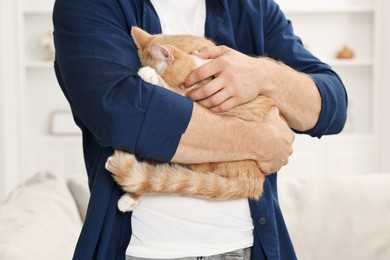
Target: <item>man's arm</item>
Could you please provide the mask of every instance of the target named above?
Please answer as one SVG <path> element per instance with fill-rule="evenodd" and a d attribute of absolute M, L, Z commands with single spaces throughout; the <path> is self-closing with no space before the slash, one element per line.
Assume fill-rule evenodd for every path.
<path fill-rule="evenodd" d="M 269 58 L 254 58 L 240 53 L 226 47 L 218 47 L 203 49 L 197 55 L 203 58 L 214 58 L 215 60 L 203 66 L 191 74 L 185 83 L 188 88 L 199 80 L 212 76 L 216 78 L 203 87 L 189 94 L 192 99 L 197 101 L 202 105 L 216 111 L 225 111 L 235 106 L 253 100 L 258 94 L 263 94 L 272 98 L 277 102 L 282 113 L 286 118 L 290 126 L 298 132 L 303 132 L 312 136 L 319 137 L 323 135 L 340 133 L 346 121 L 347 97 L 346 92 L 342 82 L 336 73 L 326 64 L 322 62 L 305 49 L 300 39 L 294 33 L 291 23 L 286 18 L 274 1 L 263 1 L 260 7 L 262 22 L 258 22 L 259 28 L 249 28 L 258 33 L 257 38 L 264 38 L 262 45 L 252 47 L 257 55 L 262 54 Z M 283 63 L 275 63 L 279 60 Z"/>
<path fill-rule="evenodd" d="M 322 100 L 319 92 L 313 80 L 308 75 L 296 71 L 282 63 L 266 58 L 259 58 L 259 68 L 262 68 L 268 77 L 265 77 L 264 87 L 260 93 L 275 100 L 282 114 L 286 119 L 290 127 L 296 130 L 303 132 L 314 128 L 318 120 L 320 113 Z"/>
<path fill-rule="evenodd" d="M 289 156 L 292 154 L 292 143 L 294 139 L 294 135 L 285 121 L 281 119 L 277 108 L 273 108 L 267 115 L 263 122 L 249 122 L 233 117 L 224 117 L 209 111 L 199 105 L 195 104 L 191 120 L 186 131 L 182 136 L 177 150 L 172 160 L 173 162 L 190 163 L 197 163 L 222 161 L 253 160 L 257 161 L 260 168 L 264 173 L 270 173 L 278 171 L 281 167 L 287 164 Z"/>
<path fill-rule="evenodd" d="M 215 59 L 192 73 L 186 80 L 186 86 L 190 86 L 203 79 L 208 77 L 215 76 L 215 79 L 203 87 L 190 92 L 188 96 L 202 105 L 216 112 L 221 112 L 229 110 L 233 107 L 250 101 L 258 95 L 264 95 L 275 100 L 279 109 L 291 128 L 300 131 L 305 131 L 313 128 L 317 122 L 321 108 L 321 97 L 317 88 L 314 82 L 310 77 L 303 73 L 298 72 L 283 64 L 275 61 L 269 58 L 255 58 L 244 55 L 225 46 L 218 46 L 205 48 L 194 54 L 205 59 Z"/>

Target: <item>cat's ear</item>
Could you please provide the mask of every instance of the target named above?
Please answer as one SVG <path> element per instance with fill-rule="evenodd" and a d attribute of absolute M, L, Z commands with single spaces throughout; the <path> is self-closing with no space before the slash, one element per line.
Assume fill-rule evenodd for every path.
<path fill-rule="evenodd" d="M 131 30 L 131 35 L 135 44 L 136 44 L 137 48 L 141 50 L 142 49 L 144 49 L 149 41 L 151 40 L 152 36 L 153 35 L 151 35 L 145 31 L 137 27 L 132 27 Z"/>
<path fill-rule="evenodd" d="M 160 61 L 163 61 L 167 63 L 168 64 L 172 63 L 174 61 L 174 57 L 172 53 L 166 47 L 162 45 L 158 45 L 152 44 L 149 49 L 149 51 L 152 56 Z"/>
<path fill-rule="evenodd" d="M 157 45 L 153 44 L 149 47 L 149 52 L 152 57 L 157 61 L 155 70 L 156 68 L 157 73 L 161 75 L 174 60 L 174 57 L 172 53 L 165 47 L 161 45 Z"/>

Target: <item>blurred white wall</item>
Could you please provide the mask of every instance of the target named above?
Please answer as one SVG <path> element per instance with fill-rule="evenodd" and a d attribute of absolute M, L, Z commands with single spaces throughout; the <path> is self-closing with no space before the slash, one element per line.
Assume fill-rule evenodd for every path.
<path fill-rule="evenodd" d="M 21 163 L 19 157 L 18 127 L 17 115 L 19 114 L 19 110 L 17 86 L 17 49 L 18 43 L 14 29 L 16 25 L 17 19 L 15 15 L 16 11 L 16 1 L 0 0 L 0 199 L 9 192 L 10 187 L 14 187 L 19 180 L 18 176 L 19 172 L 18 168 Z"/>
<path fill-rule="evenodd" d="M 380 110 L 382 110 L 379 121 L 383 122 L 380 128 L 382 138 L 380 148 L 380 168 L 386 172 L 390 172 L 390 15 L 389 17 L 390 9 L 390 1 L 386 0 L 382 2 L 383 6 L 382 11 L 383 22 L 382 25 L 382 50 L 381 54 L 382 58 L 382 69 L 381 74 L 382 78 L 381 82 L 385 85 L 382 88 Z"/>

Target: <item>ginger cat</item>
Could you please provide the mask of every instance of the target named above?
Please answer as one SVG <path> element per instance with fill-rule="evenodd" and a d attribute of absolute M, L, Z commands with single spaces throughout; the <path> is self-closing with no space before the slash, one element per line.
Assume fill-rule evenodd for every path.
<path fill-rule="evenodd" d="M 263 191 L 264 174 L 260 170 L 256 162 L 251 160 L 241 161 L 184 165 L 172 163 L 164 163 L 160 164 L 147 161 L 138 161 L 134 155 L 123 151 L 117 151 L 107 160 L 106 167 L 113 175 L 114 180 L 127 192 L 118 202 L 118 207 L 122 212 L 134 210 L 140 196 L 147 194 L 172 194 L 195 197 L 210 200 L 230 200 L 244 198 L 259 199 Z M 203 47 L 214 45 L 211 41 L 201 37 L 182 35 L 152 35 L 134 26 L 130 32 L 138 49 L 140 59 L 143 66 L 138 73 L 141 78 L 150 83 L 164 87 L 179 94 L 184 95 L 185 91 L 180 88 L 189 73 L 207 62 L 189 54 L 192 50 L 197 50 Z M 275 103 L 270 99 L 263 96 L 259 96 L 251 102 L 236 107 L 226 112 L 220 114 L 223 116 L 235 116 L 247 121 L 261 121 Z M 203 82 L 193 87 L 198 87 L 207 82 Z"/>

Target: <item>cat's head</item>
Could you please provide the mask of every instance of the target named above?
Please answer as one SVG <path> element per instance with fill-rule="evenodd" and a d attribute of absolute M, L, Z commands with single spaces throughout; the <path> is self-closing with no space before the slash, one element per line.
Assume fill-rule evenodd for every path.
<path fill-rule="evenodd" d="M 167 82 L 169 86 L 176 88 L 180 88 L 189 74 L 197 68 L 196 57 L 195 57 L 184 52 L 172 45 L 161 45 L 153 44 L 147 49 L 150 56 L 147 62 L 150 64 L 144 64 L 155 69 L 158 74 Z"/>
<path fill-rule="evenodd" d="M 132 27 L 131 31 L 131 35 L 134 42 L 138 50 L 138 55 L 140 59 L 142 66 L 149 66 L 148 62 L 149 57 L 150 59 L 149 48 L 152 43 L 152 42 L 156 42 L 158 36 L 154 36 L 141 29 L 137 27 Z"/>
<path fill-rule="evenodd" d="M 200 63 L 198 58 L 189 54 L 191 51 L 199 49 L 206 46 L 213 45 L 212 42 L 202 37 L 183 35 L 164 35 L 160 34 L 156 35 L 151 35 L 138 27 L 132 27 L 131 34 L 135 44 L 138 49 L 138 53 L 142 66 L 149 66 L 155 69 L 158 74 L 172 87 L 179 88 L 191 71 L 192 71 L 198 67 Z"/>

